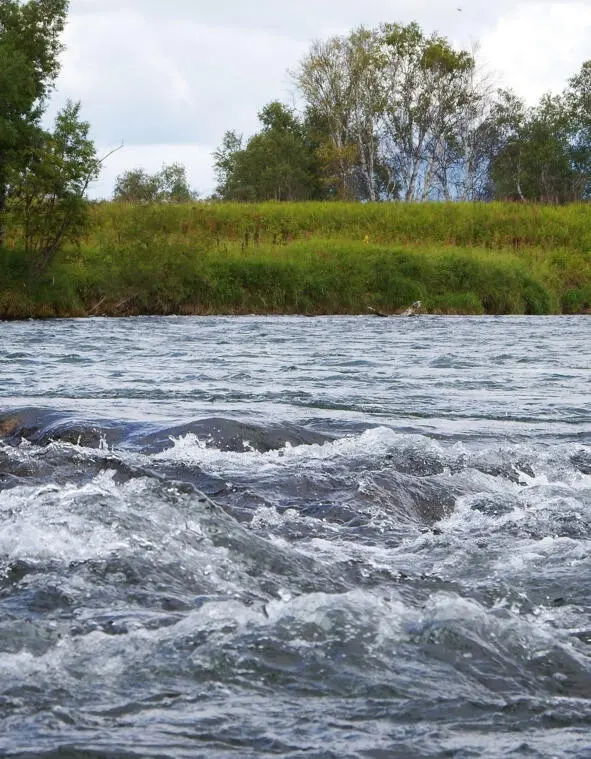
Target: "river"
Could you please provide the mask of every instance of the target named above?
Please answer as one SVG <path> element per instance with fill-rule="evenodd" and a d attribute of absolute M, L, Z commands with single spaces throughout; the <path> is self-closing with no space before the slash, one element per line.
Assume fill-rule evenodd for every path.
<path fill-rule="evenodd" d="M 0 323 L 0 756 L 75 759 L 162 757 L 329 759 L 591 757 L 591 320 L 587 317 L 423 317 L 406 319 L 363 317 L 153 317 Z"/>

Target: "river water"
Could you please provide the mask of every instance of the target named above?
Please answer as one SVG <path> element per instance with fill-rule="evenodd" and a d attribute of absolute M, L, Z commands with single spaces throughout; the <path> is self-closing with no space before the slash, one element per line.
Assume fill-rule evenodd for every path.
<path fill-rule="evenodd" d="M 98 319 L 0 323 L 0 755 L 14 757 L 173 757 L 325 759 L 439 757 L 591 757 L 591 320 L 587 317 L 424 317 L 414 319 L 263 317 Z"/>

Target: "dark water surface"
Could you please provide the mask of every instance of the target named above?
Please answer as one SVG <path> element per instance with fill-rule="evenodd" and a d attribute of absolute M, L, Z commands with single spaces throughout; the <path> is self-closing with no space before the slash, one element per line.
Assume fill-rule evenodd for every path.
<path fill-rule="evenodd" d="M 371 317 L 299 318 L 170 318 L 0 323 L 0 757 L 172 757 L 334 759 L 412 757 L 591 757 L 591 318 L 544 317 L 376 319 Z"/>

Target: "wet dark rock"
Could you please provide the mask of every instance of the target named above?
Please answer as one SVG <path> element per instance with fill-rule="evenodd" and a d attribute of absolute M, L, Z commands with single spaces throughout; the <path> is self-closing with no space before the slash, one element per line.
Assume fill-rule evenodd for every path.
<path fill-rule="evenodd" d="M 591 452 L 579 451 L 571 457 L 571 462 L 576 469 L 583 474 L 587 475 L 591 474 Z"/>
<path fill-rule="evenodd" d="M 471 507 L 472 510 L 480 512 L 488 516 L 496 517 L 505 515 L 511 513 L 514 508 L 514 503 L 511 502 L 504 499 L 500 496 L 496 497 L 491 495 L 487 496 L 483 496 L 472 502 Z"/>
<path fill-rule="evenodd" d="M 47 445 L 52 442 L 57 441 L 89 448 L 97 448 L 105 444 L 111 446 L 122 441 L 129 433 L 127 426 L 116 422 L 102 422 L 84 421 L 74 418 L 71 413 L 30 407 L 13 412 L 6 412 L 0 416 L 0 437 L 12 444 L 18 444 L 23 439 L 38 445 Z"/>
<path fill-rule="evenodd" d="M 432 524 L 451 514 L 455 506 L 456 494 L 435 477 L 418 477 L 391 470 L 383 470 L 368 476 L 368 482 L 363 493 L 363 498 L 371 501 L 375 499 L 381 506 L 385 507 L 390 514 L 396 514 L 402 523 L 407 522 Z"/>
<path fill-rule="evenodd" d="M 281 449 L 287 444 L 294 446 L 324 443 L 335 439 L 329 435 L 316 432 L 303 427 L 287 424 L 262 426 L 219 417 L 214 417 L 194 421 L 187 424 L 166 428 L 150 434 L 136 436 L 135 441 L 146 452 L 158 452 L 171 447 L 171 438 L 177 438 L 192 434 L 196 436 L 207 445 L 223 451 L 232 451 L 239 452 L 250 450 L 264 452 Z"/>

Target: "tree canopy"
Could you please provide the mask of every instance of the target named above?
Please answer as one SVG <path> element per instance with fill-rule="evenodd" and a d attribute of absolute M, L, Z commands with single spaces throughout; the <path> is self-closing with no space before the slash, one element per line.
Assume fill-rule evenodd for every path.
<path fill-rule="evenodd" d="M 90 124 L 80 119 L 80 103 L 68 102 L 57 114 L 53 132 L 40 131 L 38 139 L 27 151 L 24 171 L 15 172 L 10 189 L 11 212 L 20 227 L 25 249 L 38 269 L 45 269 L 66 239 L 76 238 L 84 229 L 87 219 L 87 207 L 85 196 L 89 183 L 98 176 L 100 164 L 97 159 L 93 142 L 89 137 Z"/>
<path fill-rule="evenodd" d="M 222 146 L 214 154 L 214 165 L 218 180 L 217 193 L 225 199 L 257 201 L 267 199 L 282 200 L 300 200 L 319 197 L 321 193 L 314 145 L 304 124 L 291 109 L 275 100 L 265 106 L 258 115 L 263 128 L 243 146 L 241 137 L 232 132 L 226 132 Z"/>
<path fill-rule="evenodd" d="M 160 171 L 151 175 L 141 168 L 127 170 L 117 177 L 113 196 L 114 200 L 124 202 L 143 202 L 147 203 L 162 202 L 186 202 L 196 198 L 198 194 L 190 189 L 185 167 L 179 163 L 174 163 L 169 165 L 164 165 Z"/>
<path fill-rule="evenodd" d="M 424 33 L 419 24 L 384 24 L 372 29 L 360 27 L 345 35 L 314 42 L 292 74 L 303 102 L 302 116 L 274 101 L 259 113 L 262 129 L 247 141 L 233 131 L 228 131 L 213 158 L 218 180 L 217 194 L 220 198 L 238 200 L 294 200 L 323 197 L 357 200 L 485 200 L 497 198 L 551 202 L 565 202 L 588 198 L 591 192 L 591 61 L 585 63 L 560 95 L 545 95 L 536 106 L 529 107 L 514 93 L 495 89 L 478 65 L 475 51 L 456 49 L 444 36 Z"/>
<path fill-rule="evenodd" d="M 16 0 L 1 0 L 0 5 L 0 202 L 5 199 L 9 172 L 14 166 L 18 167 L 24 148 L 34 140 L 39 130 L 39 120 L 45 107 L 47 97 L 59 71 L 59 54 L 62 48 L 61 37 L 64 27 L 68 5 L 67 0 L 30 0 L 22 4 Z"/>

